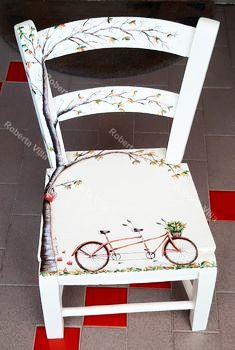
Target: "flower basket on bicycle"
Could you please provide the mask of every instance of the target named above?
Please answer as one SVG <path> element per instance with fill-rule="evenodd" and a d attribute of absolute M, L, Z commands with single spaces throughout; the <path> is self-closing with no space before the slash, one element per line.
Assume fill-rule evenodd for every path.
<path fill-rule="evenodd" d="M 179 221 L 171 221 L 167 222 L 163 219 L 160 219 L 162 220 L 162 222 L 157 224 L 163 225 L 166 230 L 166 231 L 170 232 L 173 237 L 180 237 L 182 236 L 182 232 L 186 226 L 187 225 Z"/>
<path fill-rule="evenodd" d="M 172 236 L 175 237 L 181 237 L 182 236 L 182 232 L 171 232 Z"/>

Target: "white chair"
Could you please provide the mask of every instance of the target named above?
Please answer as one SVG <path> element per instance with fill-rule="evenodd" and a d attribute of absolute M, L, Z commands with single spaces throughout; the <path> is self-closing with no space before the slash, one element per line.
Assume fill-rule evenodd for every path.
<path fill-rule="evenodd" d="M 15 26 L 15 33 L 28 78 L 33 100 L 51 168 L 47 170 L 39 251 L 39 282 L 44 319 L 48 338 L 62 338 L 64 333 L 63 318 L 71 316 L 189 309 L 192 330 L 197 331 L 206 329 L 216 278 L 215 244 L 202 208 L 187 163 L 181 163 L 219 27 L 219 22 L 201 17 L 196 28 L 158 19 L 117 17 L 81 20 L 37 31 L 33 22 L 29 20 Z M 53 98 L 48 79 L 45 61 L 64 55 L 89 50 L 115 47 L 129 48 L 133 47 L 167 52 L 189 58 L 179 94 L 159 89 L 125 86 L 102 87 L 67 93 Z M 59 123 L 72 118 L 81 118 L 95 113 L 118 112 L 149 112 L 149 118 L 174 118 L 167 149 L 153 149 L 137 150 L 132 148 L 107 151 L 65 152 Z M 181 301 L 157 302 L 121 305 L 62 307 L 63 285 L 97 285 L 138 283 L 182 280 L 189 300 Z M 158 242 L 155 237 L 166 233 L 164 244 L 157 250 Z M 156 225 L 160 220 L 163 225 Z"/>

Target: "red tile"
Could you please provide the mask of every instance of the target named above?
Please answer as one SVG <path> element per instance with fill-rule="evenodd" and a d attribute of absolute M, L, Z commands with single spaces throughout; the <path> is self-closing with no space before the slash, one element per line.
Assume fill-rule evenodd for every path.
<path fill-rule="evenodd" d="M 6 80 L 6 81 L 17 82 L 27 82 L 27 79 L 23 64 L 22 62 L 10 62 L 8 69 Z"/>
<path fill-rule="evenodd" d="M 211 215 L 211 219 L 216 220 L 235 220 L 235 191 L 210 191 L 210 197 Z"/>
<path fill-rule="evenodd" d="M 86 292 L 86 299 L 85 304 L 86 306 L 97 305 L 124 304 L 128 303 L 127 302 L 127 288 L 95 287 L 87 287 Z M 109 315 L 104 315 L 84 316 L 84 326 L 88 326 L 125 327 L 126 327 L 127 323 L 127 314 L 111 314 Z"/>
<path fill-rule="evenodd" d="M 156 283 L 140 283 L 130 284 L 130 287 L 135 288 L 158 288 L 167 289 L 171 288 L 171 282 L 158 282 Z"/>
<path fill-rule="evenodd" d="M 36 330 L 35 341 L 33 350 L 79 350 L 79 346 L 80 330 L 79 328 L 65 328 L 64 331 L 64 338 L 62 339 L 52 339 L 48 340 L 46 336 L 46 334 L 45 327 L 37 327 Z"/>

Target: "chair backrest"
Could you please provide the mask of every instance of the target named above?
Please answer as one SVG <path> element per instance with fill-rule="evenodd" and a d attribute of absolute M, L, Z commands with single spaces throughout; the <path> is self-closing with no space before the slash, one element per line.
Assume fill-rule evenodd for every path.
<path fill-rule="evenodd" d="M 106 17 L 81 20 L 55 26 L 38 32 L 34 24 L 30 19 L 15 26 L 15 32 L 21 55 L 23 60 L 43 138 L 47 152 L 50 164 L 53 167 L 66 164 L 67 160 L 59 123 L 65 120 L 96 113 L 115 112 L 140 112 L 174 118 L 172 126 L 166 154 L 166 161 L 170 163 L 181 163 L 198 102 L 219 27 L 219 22 L 210 19 L 200 18 L 196 28 L 173 22 L 162 20 L 137 17 Z M 53 98 L 46 70 L 45 61 L 61 56 L 73 53 L 102 48 L 138 48 L 168 52 L 188 58 L 187 64 L 181 88 L 179 94 L 159 89 L 125 86 L 115 86 L 90 89 L 67 93 Z"/>

